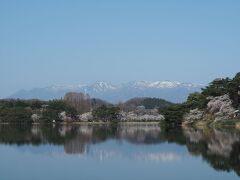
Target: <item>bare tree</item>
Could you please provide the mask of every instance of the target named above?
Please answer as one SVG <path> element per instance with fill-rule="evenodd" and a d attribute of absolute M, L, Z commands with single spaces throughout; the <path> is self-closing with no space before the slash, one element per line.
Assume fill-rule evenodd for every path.
<path fill-rule="evenodd" d="M 78 112 L 78 113 L 83 114 L 81 113 L 89 112 L 91 108 L 91 103 L 90 96 L 88 94 L 84 94 L 80 92 L 81 93 L 73 92 L 69 92 L 67 93 L 66 93 L 64 97 L 64 101 L 69 105 L 75 108 Z"/>

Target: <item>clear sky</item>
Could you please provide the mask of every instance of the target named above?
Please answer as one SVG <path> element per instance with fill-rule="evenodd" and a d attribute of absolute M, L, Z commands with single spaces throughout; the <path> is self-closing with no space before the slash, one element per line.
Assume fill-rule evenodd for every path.
<path fill-rule="evenodd" d="M 64 0 L 0 0 L 0 97 L 5 97 L 20 89 L 28 89 L 34 87 L 43 87 L 54 84 L 67 84 L 90 83 L 100 80 L 116 83 L 134 80 L 172 80 L 197 83 L 207 83 L 217 77 L 233 76 L 236 72 L 240 71 L 240 0 L 234 0 L 117 0 Z"/>

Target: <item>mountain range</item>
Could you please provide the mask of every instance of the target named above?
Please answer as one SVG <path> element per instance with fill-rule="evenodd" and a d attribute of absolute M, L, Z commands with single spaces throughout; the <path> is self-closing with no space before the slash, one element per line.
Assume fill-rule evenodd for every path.
<path fill-rule="evenodd" d="M 81 92 L 89 94 L 92 98 L 98 98 L 114 103 L 121 101 L 125 101 L 131 98 L 136 97 L 152 97 L 161 98 L 172 102 L 179 103 L 185 101 L 188 95 L 193 92 L 200 91 L 204 86 L 200 84 L 186 83 L 182 83 L 174 81 L 134 81 L 115 85 L 115 84 L 100 81 L 89 85 L 82 84 L 76 85 L 71 85 L 65 86 L 63 85 L 59 86 L 55 85 L 41 88 L 35 88 L 28 90 L 22 90 L 18 91 L 7 98 L 32 99 L 39 99 L 43 100 L 58 99 L 62 98 L 66 92 Z"/>

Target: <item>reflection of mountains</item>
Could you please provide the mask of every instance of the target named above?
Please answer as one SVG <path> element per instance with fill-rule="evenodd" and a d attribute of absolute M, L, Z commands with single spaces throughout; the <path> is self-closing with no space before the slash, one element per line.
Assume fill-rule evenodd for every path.
<path fill-rule="evenodd" d="M 190 153 L 195 156 L 200 156 L 213 167 L 218 170 L 223 170 L 228 171 L 233 170 L 240 176 L 240 133 L 236 131 L 232 130 L 231 131 L 215 129 L 200 130 L 191 128 L 168 130 L 162 129 L 157 125 L 124 125 L 112 126 L 108 125 L 84 126 L 56 126 L 41 126 L 37 125 L 31 126 L 12 126 L 4 125 L 0 126 L 0 143 L 9 144 L 18 144 L 16 145 L 29 144 L 35 145 L 46 144 L 63 145 L 66 154 L 74 154 L 93 153 L 93 155 L 101 155 L 101 157 L 109 157 L 116 156 L 116 152 L 109 150 L 103 150 L 105 152 L 91 151 L 91 145 L 113 139 L 120 141 L 126 141 L 132 144 L 158 144 L 164 142 L 174 143 L 186 146 Z M 163 159 L 167 155 L 158 152 L 154 154 L 148 154 L 148 159 Z M 169 159 L 176 156 L 168 154 Z M 144 156 L 140 154 L 137 159 Z"/>

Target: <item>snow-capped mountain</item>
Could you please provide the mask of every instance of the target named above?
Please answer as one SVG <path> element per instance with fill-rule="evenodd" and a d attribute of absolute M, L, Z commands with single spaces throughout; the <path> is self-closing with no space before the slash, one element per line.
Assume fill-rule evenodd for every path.
<path fill-rule="evenodd" d="M 163 81 L 157 81 L 153 82 L 145 81 L 137 81 L 133 83 L 133 86 L 137 88 L 144 88 L 142 89 L 147 88 L 172 88 L 176 87 L 180 84 L 179 82 Z"/>
<path fill-rule="evenodd" d="M 118 87 L 117 86 L 110 83 L 105 82 L 101 81 L 99 81 L 89 86 L 85 86 L 85 90 L 86 89 L 92 90 L 91 89 L 94 91 L 99 92 L 103 92 L 111 90 L 116 90 Z"/>
<path fill-rule="evenodd" d="M 36 98 L 45 100 L 62 98 L 66 92 L 70 92 L 71 91 L 87 93 L 92 97 L 96 98 L 100 98 L 107 101 L 115 103 L 120 101 L 124 101 L 131 98 L 136 97 L 156 97 L 165 99 L 169 101 L 176 102 L 181 102 L 186 100 L 187 96 L 191 93 L 196 91 L 200 91 L 203 85 L 188 83 L 182 83 L 174 81 L 153 81 L 155 82 L 147 81 L 135 81 L 116 85 L 101 81 L 88 85 L 82 84 L 75 85 L 71 85 L 63 86 L 65 85 L 57 86 L 56 85 L 43 88 L 36 88 L 29 90 L 21 90 L 10 96 L 10 98 L 31 99 Z"/>

